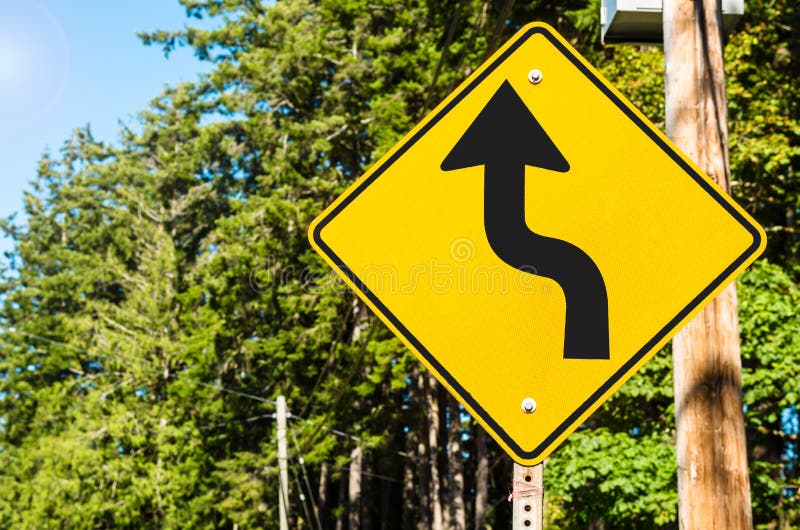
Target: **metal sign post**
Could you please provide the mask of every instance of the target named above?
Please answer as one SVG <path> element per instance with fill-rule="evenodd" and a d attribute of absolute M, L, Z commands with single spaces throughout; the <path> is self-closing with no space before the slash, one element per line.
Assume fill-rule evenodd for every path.
<path fill-rule="evenodd" d="M 513 519 L 512 530 L 541 530 L 543 526 L 543 463 L 532 466 L 524 466 L 515 463 L 513 473 L 512 492 L 509 497 L 512 502 Z"/>

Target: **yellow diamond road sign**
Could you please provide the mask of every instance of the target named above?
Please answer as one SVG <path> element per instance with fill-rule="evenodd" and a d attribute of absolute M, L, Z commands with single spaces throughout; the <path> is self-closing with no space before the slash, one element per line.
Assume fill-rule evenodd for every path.
<path fill-rule="evenodd" d="M 549 26 L 536 23 L 522 29 L 313 222 L 310 231 L 311 244 L 519 464 L 539 463 L 672 337 L 674 333 L 764 250 L 764 231 L 683 154 Z"/>

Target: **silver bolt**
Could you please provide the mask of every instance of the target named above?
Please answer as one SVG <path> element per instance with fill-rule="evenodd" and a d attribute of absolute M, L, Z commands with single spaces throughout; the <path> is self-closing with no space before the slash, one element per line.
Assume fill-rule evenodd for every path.
<path fill-rule="evenodd" d="M 537 69 L 533 69 L 529 71 L 527 78 L 530 83 L 534 84 L 538 84 L 542 81 L 543 75 L 541 71 Z"/>
<path fill-rule="evenodd" d="M 537 406 L 536 402 L 533 398 L 527 397 L 521 403 L 522 410 L 526 414 L 530 414 L 535 411 Z"/>

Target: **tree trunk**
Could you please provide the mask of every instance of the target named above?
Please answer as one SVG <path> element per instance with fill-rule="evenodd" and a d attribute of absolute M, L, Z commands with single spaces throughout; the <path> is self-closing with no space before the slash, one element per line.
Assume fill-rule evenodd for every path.
<path fill-rule="evenodd" d="M 361 484 L 362 478 L 363 452 L 361 447 L 357 446 L 351 451 L 350 460 L 348 488 L 348 514 L 349 530 L 360 530 L 362 521 L 362 489 Z M 369 328 L 369 313 L 364 303 L 359 298 L 354 298 L 352 302 L 352 312 L 353 326 L 350 337 L 353 344 L 357 343 L 361 338 L 362 334 Z M 360 409 L 360 403 L 355 403 L 355 408 Z"/>
<path fill-rule="evenodd" d="M 434 377 L 427 373 L 427 385 L 426 400 L 428 420 L 428 443 L 430 454 L 429 460 L 430 476 L 430 502 L 432 513 L 431 530 L 443 530 L 443 522 L 441 504 L 441 496 L 440 477 L 438 465 L 438 460 L 439 414 L 438 384 Z"/>
<path fill-rule="evenodd" d="M 358 446 L 352 450 L 350 457 L 348 493 L 349 530 L 359 530 L 361 527 L 361 490 L 362 468 L 362 448 Z"/>
<path fill-rule="evenodd" d="M 488 506 L 489 459 L 488 458 L 486 434 L 482 426 L 475 424 L 474 428 L 475 432 L 476 461 L 475 484 L 475 499 L 474 520 L 475 530 L 483 530 Z"/>
<path fill-rule="evenodd" d="M 353 327 L 350 335 L 352 343 L 357 343 L 364 332 L 366 332 L 369 326 L 369 318 L 370 312 L 364 303 L 359 298 L 354 298 L 352 302 L 352 311 Z"/>
<path fill-rule="evenodd" d="M 440 477 L 440 499 L 442 518 L 442 529 L 450 529 L 452 524 L 451 521 L 452 512 L 448 497 L 451 491 L 451 478 L 449 466 L 450 461 L 448 449 L 449 437 L 449 418 L 450 410 L 447 390 L 441 385 L 437 385 L 438 389 L 437 396 L 439 408 L 439 433 L 437 445 L 441 449 L 437 454 L 437 460 Z"/>
<path fill-rule="evenodd" d="M 419 515 L 418 526 L 419 530 L 429 530 L 431 526 L 430 477 L 430 462 L 432 459 L 430 456 L 430 449 L 428 445 L 427 433 L 423 434 L 424 428 L 420 427 L 420 431 L 417 435 L 417 455 L 419 494 Z M 415 368 L 414 371 L 416 387 L 416 395 L 424 410 L 425 402 L 427 394 L 427 374 Z M 420 425 L 424 423 L 420 421 Z"/>
<path fill-rule="evenodd" d="M 415 422 L 411 421 L 405 434 L 405 451 L 407 455 L 404 461 L 403 488 L 402 530 L 414 530 L 416 507 L 422 501 L 416 497 L 414 467 L 419 465 L 419 458 L 417 454 L 419 437 Z M 411 373 L 408 391 L 409 411 L 413 414 L 409 417 L 414 418 L 418 399 L 417 385 L 418 371 L 415 367 Z"/>
<path fill-rule="evenodd" d="M 464 501 L 464 485 L 463 458 L 461 452 L 461 444 L 462 430 L 459 404 L 455 398 L 448 396 L 448 405 L 450 412 L 448 434 L 448 470 L 450 478 L 450 501 L 451 515 L 449 528 L 456 530 L 466 530 L 466 517 Z"/>
<path fill-rule="evenodd" d="M 598 515 L 598 518 L 594 519 L 592 519 L 589 523 L 588 530 L 605 530 L 605 526 L 603 520 Z"/>
<path fill-rule="evenodd" d="M 415 500 L 413 462 L 409 456 L 404 463 L 403 489 L 402 530 L 414 530 Z M 407 433 L 406 451 L 409 455 L 413 454 L 414 443 L 411 438 L 409 433 Z"/>
<path fill-rule="evenodd" d="M 751 530 L 752 522 L 744 424 L 741 396 L 741 362 L 739 346 L 737 304 L 735 284 L 731 284 L 680 332 L 673 338 L 673 349 L 680 528 L 684 530 L 704 529 Z M 719 1 L 665 0 L 663 5 L 664 43 L 666 66 L 666 130 L 678 147 L 725 190 L 729 191 L 727 120 Z"/>
<path fill-rule="evenodd" d="M 798 238 L 797 232 L 788 231 L 784 233 L 785 241 L 784 246 L 786 254 L 790 258 L 787 262 L 789 265 L 796 264 L 800 257 L 794 251 L 795 246 Z M 791 230 L 795 225 L 796 214 L 795 211 L 795 206 L 789 204 L 785 210 L 785 226 Z M 795 174 L 791 164 L 789 170 L 789 174 Z"/>
<path fill-rule="evenodd" d="M 318 504 L 319 518 L 322 528 L 319 529 L 322 530 L 328 525 L 328 507 L 327 500 L 328 478 L 328 467 L 327 462 L 321 462 L 318 494 Z"/>
<path fill-rule="evenodd" d="M 361 528 L 368 529 L 373 529 L 372 513 L 371 509 L 375 500 L 373 479 L 372 478 L 373 470 L 371 454 L 369 451 L 362 451 L 362 463 L 361 467 L 362 471 L 361 498 L 360 503 L 361 507 L 360 511 L 361 517 L 360 522 Z"/>
<path fill-rule="evenodd" d="M 391 489 L 392 483 L 385 480 L 380 480 L 379 483 L 380 511 L 380 530 L 389 530 L 390 526 L 390 519 L 396 512 L 392 511 L 390 516 L 391 504 Z"/>
<path fill-rule="evenodd" d="M 338 506 L 336 517 L 336 521 L 335 530 L 344 530 L 344 518 L 346 514 L 342 507 L 344 507 L 347 499 L 348 477 L 345 473 L 341 473 L 339 479 Z"/>

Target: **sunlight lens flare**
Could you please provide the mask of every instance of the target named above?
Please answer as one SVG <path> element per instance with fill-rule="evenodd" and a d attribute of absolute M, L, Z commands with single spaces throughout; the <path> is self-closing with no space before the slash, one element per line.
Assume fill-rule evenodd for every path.
<path fill-rule="evenodd" d="M 45 7 L 33 0 L 27 0 L 11 2 L 2 0 L 0 4 L 0 132 L 5 133 L 30 127 L 53 110 L 61 98 L 69 73 L 69 49 L 67 37 L 60 23 Z"/>

